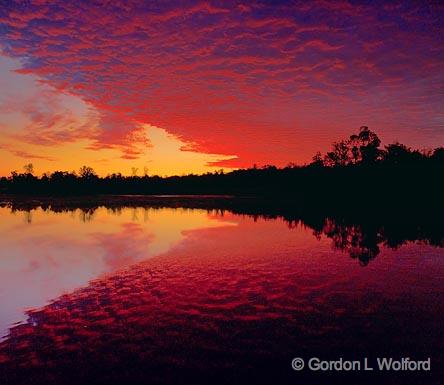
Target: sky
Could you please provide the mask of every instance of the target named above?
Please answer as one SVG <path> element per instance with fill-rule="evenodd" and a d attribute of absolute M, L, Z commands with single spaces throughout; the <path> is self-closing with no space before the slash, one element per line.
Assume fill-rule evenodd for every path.
<path fill-rule="evenodd" d="M 92 1 L 0 0 L 0 175 L 8 175 L 11 170 L 22 171 L 24 163 L 32 162 L 37 173 L 57 170 L 76 170 L 86 163 L 102 175 L 113 172 L 131 173 L 133 168 L 153 174 L 168 175 L 271 164 L 308 163 L 317 151 L 326 152 L 333 141 L 349 136 L 365 124 L 377 132 L 384 144 L 399 141 L 415 148 L 432 148 L 444 145 L 444 54 L 443 47 L 444 6 L 438 1 L 367 2 L 325 1 L 213 1 Z"/>

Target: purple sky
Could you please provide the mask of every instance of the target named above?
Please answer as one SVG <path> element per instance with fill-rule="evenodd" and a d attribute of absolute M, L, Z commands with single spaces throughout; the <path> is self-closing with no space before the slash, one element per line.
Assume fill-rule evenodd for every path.
<path fill-rule="evenodd" d="M 0 147 L 8 147 L 8 138 L 13 133 L 26 152 L 27 146 L 38 145 L 42 154 L 48 149 L 81 138 L 88 142 L 81 151 L 117 150 L 122 159 L 137 160 L 145 155 L 141 148 L 150 147 L 150 139 L 144 128 L 145 124 L 160 127 L 184 142 L 182 150 L 232 156 L 214 164 L 234 167 L 268 163 L 283 165 L 289 162 L 305 163 L 317 150 L 326 151 L 331 142 L 354 132 L 363 124 L 378 132 L 385 143 L 398 140 L 414 147 L 433 147 L 444 145 L 443 50 L 443 6 L 438 2 L 421 1 L 387 2 L 348 2 L 326 1 L 294 2 L 203 2 L 79 1 L 59 2 L 10 0 L 0 7 L 0 43 L 4 55 L 21 60 L 18 73 L 34 76 L 57 92 L 76 97 L 95 111 L 98 118 L 94 128 L 74 123 L 60 127 L 56 119 L 63 119 L 53 110 L 54 122 L 45 115 L 45 126 L 32 106 L 26 111 L 32 124 L 18 133 L 13 123 L 1 125 L 3 140 Z M 0 113 L 21 108 L 9 97 L 0 107 Z"/>

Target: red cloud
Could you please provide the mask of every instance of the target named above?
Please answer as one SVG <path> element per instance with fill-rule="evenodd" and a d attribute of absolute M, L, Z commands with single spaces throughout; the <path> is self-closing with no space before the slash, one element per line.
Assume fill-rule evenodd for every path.
<path fill-rule="evenodd" d="M 437 32 L 442 21 L 442 9 L 436 9 L 407 4 L 381 13 L 377 5 L 354 5 L 349 3 L 320 1 L 290 5 L 269 6 L 262 4 L 234 7 L 207 2 L 188 2 L 181 7 L 165 3 L 117 2 L 99 6 L 87 2 L 41 3 L 30 1 L 31 5 L 19 9 L 13 1 L 0 12 L 5 32 L 2 43 L 7 54 L 26 58 L 22 72 L 37 74 L 54 86 L 78 96 L 96 108 L 101 115 L 100 131 L 85 134 L 93 140 L 92 149 L 119 148 L 125 158 L 138 157 L 141 146 L 149 145 L 140 128 L 144 122 L 164 128 L 190 143 L 199 151 L 237 155 L 238 159 L 226 162 L 239 166 L 268 163 L 284 164 L 290 161 L 307 161 L 316 150 L 325 149 L 329 142 L 365 123 L 382 132 L 388 140 L 404 130 L 404 141 L 423 146 L 444 139 L 440 115 L 442 101 L 438 91 L 443 60 Z M 47 131 L 42 126 L 43 138 L 51 138 L 51 123 Z M 66 141 L 72 137 L 65 132 Z"/>

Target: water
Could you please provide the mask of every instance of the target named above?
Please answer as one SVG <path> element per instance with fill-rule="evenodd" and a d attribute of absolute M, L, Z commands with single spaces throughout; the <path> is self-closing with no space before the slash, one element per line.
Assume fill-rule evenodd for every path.
<path fill-rule="evenodd" d="M 411 383 L 439 383 L 442 372 L 444 250 L 440 246 L 439 231 L 423 232 L 399 238 L 400 232 L 365 231 L 370 226 L 339 224 L 333 220 L 325 220 L 321 227 L 275 217 L 252 216 L 217 210 L 138 207 L 98 208 L 94 210 L 69 209 L 56 212 L 38 207 L 25 211 L 1 207 L 0 212 L 0 329 L 4 337 L 0 345 L 0 377 L 4 383 L 92 383 L 96 384 L 149 383 L 187 384 L 288 383 L 350 382 Z M 424 359 L 431 357 L 433 371 L 426 373 L 332 373 L 296 372 L 291 369 L 292 357 L 315 357 L 330 359 L 346 358 L 355 359 L 386 357 Z"/>

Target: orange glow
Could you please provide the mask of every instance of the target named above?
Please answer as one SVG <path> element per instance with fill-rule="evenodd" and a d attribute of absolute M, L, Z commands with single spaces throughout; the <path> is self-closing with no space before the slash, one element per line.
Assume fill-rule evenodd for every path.
<path fill-rule="evenodd" d="M 57 170 L 70 171 L 77 170 L 83 165 L 90 165 L 101 177 L 114 172 L 120 172 L 124 175 L 131 175 L 134 167 L 140 176 L 146 171 L 151 175 L 173 175 L 189 173 L 202 173 L 221 169 L 221 167 L 210 166 L 209 163 L 235 158 L 234 156 L 207 154 L 191 151 L 184 151 L 191 146 L 161 128 L 145 124 L 140 126 L 138 138 L 132 138 L 132 144 L 137 148 L 138 154 L 134 159 L 123 158 L 121 148 L 117 147 L 94 149 L 94 137 L 98 130 L 99 114 L 94 108 L 75 96 L 60 92 L 41 82 L 36 76 L 18 74 L 12 71 L 18 66 L 15 61 L 0 57 L 0 65 L 9 76 L 1 76 L 1 88 L 8 90 L 0 99 L 1 103 L 0 126 L 2 133 L 0 141 L 0 175 L 5 176 L 14 170 L 21 172 L 24 164 L 32 162 L 37 175 Z M 19 91 L 24 88 L 27 90 L 26 95 Z M 139 139 L 146 138 L 148 142 Z"/>

